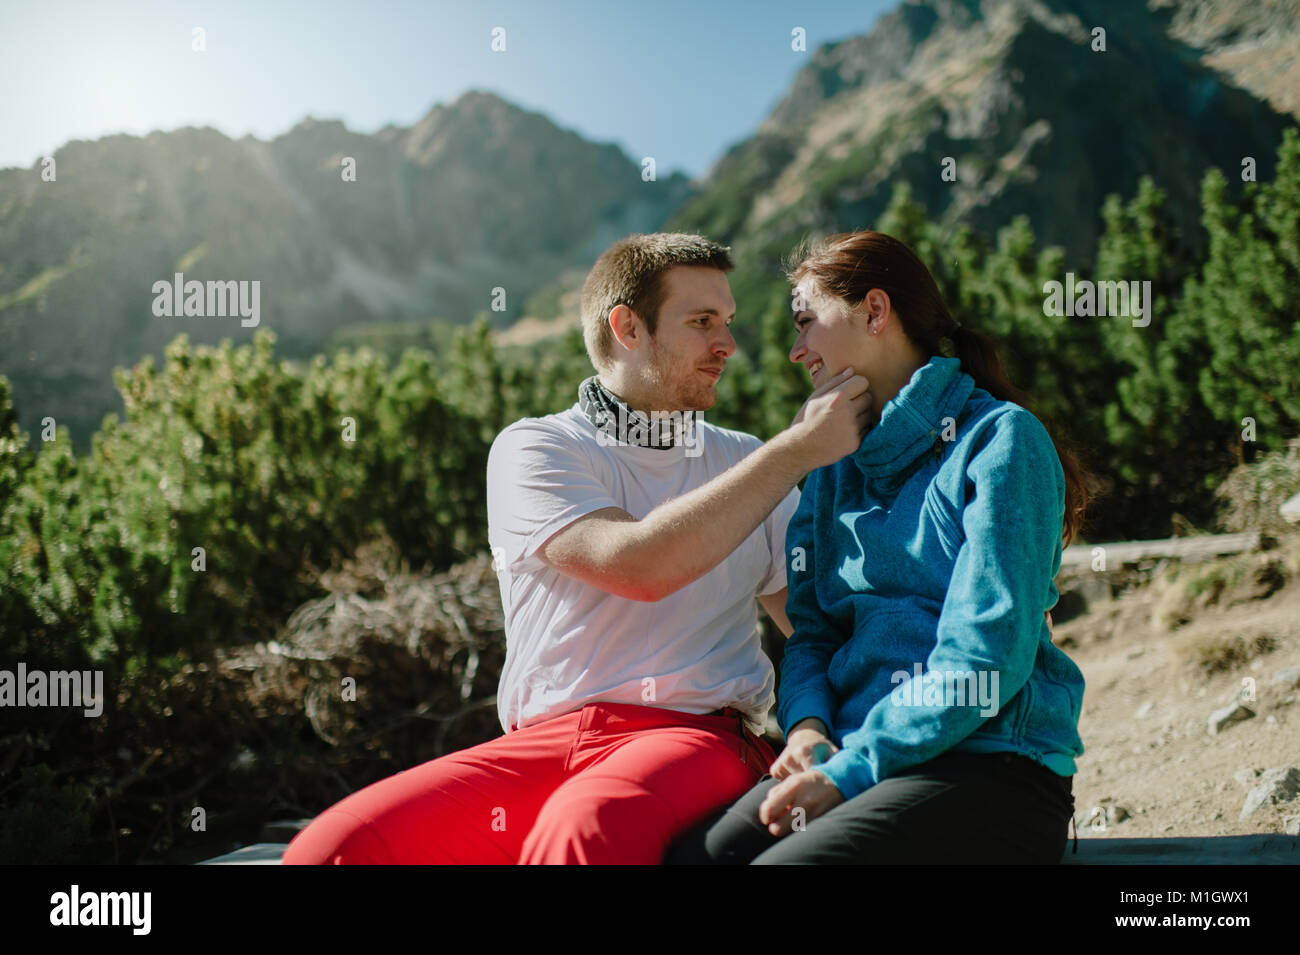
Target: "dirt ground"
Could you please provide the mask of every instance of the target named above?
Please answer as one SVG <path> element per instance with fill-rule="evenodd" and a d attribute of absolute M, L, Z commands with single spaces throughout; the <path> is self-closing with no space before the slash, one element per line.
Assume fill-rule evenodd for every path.
<path fill-rule="evenodd" d="M 1300 765 L 1300 689 L 1273 682 L 1274 675 L 1300 662 L 1300 538 L 1291 535 L 1280 548 L 1213 562 L 1168 567 L 1150 581 L 1112 599 L 1096 598 L 1085 615 L 1055 626 L 1054 639 L 1078 664 L 1087 680 L 1079 729 L 1085 748 L 1074 784 L 1078 835 L 1117 837 L 1212 836 L 1283 832 L 1288 818 L 1300 816 L 1300 798 L 1259 808 L 1244 821 L 1238 819 L 1250 787 L 1249 772 Z M 1236 698 L 1256 715 L 1211 734 L 1206 725 L 1210 715 Z M 1254 702 L 1241 698 L 1253 690 Z"/>

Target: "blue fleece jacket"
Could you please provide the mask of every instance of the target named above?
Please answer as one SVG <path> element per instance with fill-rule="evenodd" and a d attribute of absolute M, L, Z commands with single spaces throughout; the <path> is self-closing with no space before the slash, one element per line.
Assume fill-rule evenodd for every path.
<path fill-rule="evenodd" d="M 852 455 L 810 474 L 787 532 L 788 616 L 793 626 L 781 667 L 778 718 L 784 732 L 807 716 L 822 719 L 840 751 L 819 767 L 849 800 L 876 783 L 948 751 L 1020 753 L 1064 776 L 1073 774 L 1083 749 L 1077 730 L 1085 681 L 1076 665 L 1051 642 L 1044 614 L 1059 598 L 1054 579 L 1061 563 L 1064 475 L 1051 439 L 1039 419 L 1019 405 L 995 399 L 961 370 L 959 358 L 935 357 L 916 371 Z"/>

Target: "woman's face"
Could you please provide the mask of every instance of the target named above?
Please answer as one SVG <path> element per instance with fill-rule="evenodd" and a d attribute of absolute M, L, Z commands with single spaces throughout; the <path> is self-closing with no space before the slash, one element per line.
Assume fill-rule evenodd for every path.
<path fill-rule="evenodd" d="M 824 295 L 815 285 L 811 277 L 807 277 L 796 286 L 792 300 L 793 315 L 797 336 L 789 356 L 791 361 L 802 364 L 808 369 L 814 389 L 851 365 L 859 374 L 865 370 L 866 339 L 868 335 L 865 317 L 852 309 L 842 300 Z"/>

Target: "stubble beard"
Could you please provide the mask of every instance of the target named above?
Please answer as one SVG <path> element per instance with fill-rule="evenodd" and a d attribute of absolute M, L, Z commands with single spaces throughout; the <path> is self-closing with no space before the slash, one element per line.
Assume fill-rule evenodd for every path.
<path fill-rule="evenodd" d="M 697 380 L 698 365 L 688 367 L 665 349 L 652 336 L 649 366 L 647 372 L 647 382 L 658 400 L 665 407 L 654 409 L 661 411 L 703 411 L 712 407 L 716 401 L 716 390 Z"/>

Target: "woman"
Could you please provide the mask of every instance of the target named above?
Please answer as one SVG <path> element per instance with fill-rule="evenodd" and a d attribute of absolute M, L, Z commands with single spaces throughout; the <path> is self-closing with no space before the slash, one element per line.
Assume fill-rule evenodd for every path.
<path fill-rule="evenodd" d="M 1077 732 L 1084 682 L 1076 665 L 1051 642 L 1047 612 L 1059 596 L 1053 583 L 1063 547 L 1080 529 L 1087 501 L 1083 471 L 1068 450 L 1057 444 L 1002 373 L 990 339 L 954 322 L 928 269 L 904 243 L 870 231 L 836 235 L 810 250 L 791 272 L 797 337 L 789 358 L 808 367 L 814 387 L 830 382 L 847 366 L 867 378 L 878 415 L 856 453 L 810 474 L 787 534 L 788 616 L 794 628 L 782 659 L 778 717 L 788 743 L 764 779 L 734 806 L 690 832 L 667 858 L 670 863 L 1059 863 L 1073 811 L 1071 777 L 1083 748 Z"/>

